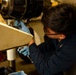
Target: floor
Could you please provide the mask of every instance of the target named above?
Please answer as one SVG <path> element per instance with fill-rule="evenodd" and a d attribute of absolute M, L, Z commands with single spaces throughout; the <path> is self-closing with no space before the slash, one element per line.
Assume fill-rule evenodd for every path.
<path fill-rule="evenodd" d="M 18 54 L 17 55 L 15 62 L 16 60 L 16 71 L 22 71 L 22 70 L 28 75 L 39 75 L 39 74 L 36 69 L 34 65 L 32 64 L 34 63 L 29 63 L 25 62 L 28 60 L 25 60 L 25 61 L 20 58 Z M 45 41 L 43 39 L 44 32 L 43 34 L 43 29 L 42 25 L 40 21 L 40 19 L 35 20 L 30 21 L 30 23 L 29 23 L 32 28 L 37 32 L 40 38 L 41 42 Z M 2 67 L 6 66 L 7 67 L 9 65 L 7 59 L 6 61 L 0 62 L 0 67 Z"/>

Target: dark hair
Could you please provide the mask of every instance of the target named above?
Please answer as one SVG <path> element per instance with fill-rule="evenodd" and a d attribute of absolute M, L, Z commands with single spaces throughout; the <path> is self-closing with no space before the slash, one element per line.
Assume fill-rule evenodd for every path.
<path fill-rule="evenodd" d="M 47 11 L 43 12 L 42 20 L 41 20 L 44 26 L 45 31 L 47 27 L 48 28 L 49 28 L 57 33 L 63 33 L 65 35 L 69 35 L 75 32 L 76 32 L 76 7 L 74 5 L 65 3 L 64 4 L 60 4 L 56 6 L 49 8 Z"/>

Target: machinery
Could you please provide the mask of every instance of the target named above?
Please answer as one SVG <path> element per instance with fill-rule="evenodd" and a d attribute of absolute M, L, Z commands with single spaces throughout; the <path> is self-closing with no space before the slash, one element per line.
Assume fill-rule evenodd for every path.
<path fill-rule="evenodd" d="M 38 17 L 40 15 L 44 8 L 46 8 L 50 6 L 50 0 L 1 0 L 0 5 L 0 11 L 4 18 L 9 19 L 13 18 L 13 19 L 17 18 L 18 19 L 29 19 L 33 17 Z"/>

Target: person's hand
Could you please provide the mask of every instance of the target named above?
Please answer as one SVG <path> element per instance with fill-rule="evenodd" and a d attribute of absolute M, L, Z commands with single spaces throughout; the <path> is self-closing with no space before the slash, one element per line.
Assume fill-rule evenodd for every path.
<path fill-rule="evenodd" d="M 24 47 L 20 47 L 17 49 L 18 53 L 23 54 L 25 56 L 29 55 L 28 56 L 30 55 L 29 50 L 29 46 L 22 46 Z"/>
<path fill-rule="evenodd" d="M 23 23 L 25 22 L 19 21 L 16 20 L 14 23 L 14 27 L 16 27 L 16 28 L 21 30 L 30 34 L 30 32 L 26 25 Z"/>
<path fill-rule="evenodd" d="M 17 19 L 14 23 L 14 27 L 28 33 L 31 34 L 29 30 L 25 24 L 21 21 L 17 21 Z M 29 46 L 24 46 L 22 47 L 18 47 L 17 51 L 19 52 L 17 53 L 23 54 L 25 56 L 29 56 L 30 55 L 29 50 Z"/>

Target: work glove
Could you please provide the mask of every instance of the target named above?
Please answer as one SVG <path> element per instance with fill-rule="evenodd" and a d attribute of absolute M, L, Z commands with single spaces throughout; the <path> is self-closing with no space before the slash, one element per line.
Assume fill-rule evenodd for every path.
<path fill-rule="evenodd" d="M 31 34 L 29 30 L 25 24 L 21 21 L 17 21 L 17 19 L 14 23 L 14 27 L 15 27 L 21 30 L 30 34 Z M 18 47 L 17 51 L 19 52 L 17 53 L 23 54 L 25 56 L 29 56 L 30 55 L 29 50 L 29 46 L 24 46 L 22 47 Z"/>
<path fill-rule="evenodd" d="M 19 47 L 17 50 L 19 53 L 24 55 L 25 56 L 29 56 L 30 55 L 29 50 L 29 46 L 22 46 L 24 47 Z"/>
<path fill-rule="evenodd" d="M 14 26 L 19 29 L 30 34 L 30 32 L 26 25 L 23 23 L 25 22 L 19 21 L 16 20 L 14 23 Z"/>

